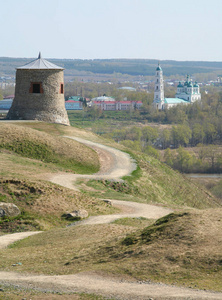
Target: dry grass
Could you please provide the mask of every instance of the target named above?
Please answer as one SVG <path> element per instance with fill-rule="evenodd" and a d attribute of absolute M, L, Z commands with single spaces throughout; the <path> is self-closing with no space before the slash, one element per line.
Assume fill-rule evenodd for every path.
<path fill-rule="evenodd" d="M 176 209 L 182 207 L 189 207 L 201 209 L 217 207 L 221 207 L 222 203 L 220 199 L 215 198 L 205 187 L 195 182 L 154 158 L 144 154 L 134 153 L 134 157 L 135 157 L 140 169 L 131 176 L 126 177 L 125 180 L 130 188 L 130 193 L 125 193 L 105 185 L 99 181 L 89 181 L 86 183 L 85 179 L 77 182 L 84 188 L 85 184 L 91 188 L 91 190 L 87 189 L 87 193 L 93 196 L 106 198 L 140 202 L 146 203 L 159 204 Z"/>
<path fill-rule="evenodd" d="M 14 155 L 8 151 L 4 150 L 0 150 L 0 175 L 6 177 L 10 175 L 12 177 L 19 177 L 24 179 L 25 180 L 26 178 L 33 179 L 45 179 L 53 173 L 62 171 L 61 170 L 61 168 L 60 168 L 54 164 L 50 163 L 45 163 L 41 161 L 24 157 L 22 157 L 18 155 Z"/>
<path fill-rule="evenodd" d="M 12 220 L 8 222 L 0 224 L 0 231 L 6 232 L 9 231 L 23 231 L 37 228 L 43 230 L 49 229 L 56 226 L 65 226 L 71 222 L 63 219 L 62 214 L 79 209 L 85 209 L 91 215 L 109 214 L 115 212 L 116 209 L 102 201 L 68 189 L 46 182 L 32 181 L 7 178 L 0 178 L 0 201 L 12 203 L 18 206 L 24 214 L 18 219 Z"/>
<path fill-rule="evenodd" d="M 191 207 L 201 209 L 213 207 L 221 207 L 222 205 L 221 201 L 217 199 L 208 191 L 202 186 L 194 183 L 188 178 L 164 164 L 154 158 L 150 157 L 146 155 L 137 155 L 137 160 L 142 171 L 142 176 L 133 182 L 132 184 L 139 189 L 140 193 L 147 199 L 149 199 L 149 202 L 160 203 L 170 206 L 175 207 L 181 206 L 186 207 Z"/>
<path fill-rule="evenodd" d="M 95 151 L 73 140 L 67 139 L 57 136 L 29 128 L 21 126 L 10 124 L 0 123 L 0 147 L 17 153 L 20 155 L 28 157 L 42 160 L 46 162 L 55 161 L 59 164 L 63 164 L 59 161 L 63 159 L 67 161 L 71 160 L 74 165 L 79 165 L 86 168 L 91 169 L 95 172 L 99 169 L 99 164 L 98 157 Z M 78 172 L 82 170 L 78 170 Z"/>
<path fill-rule="evenodd" d="M 61 218 L 62 213 L 79 208 L 85 208 L 91 215 L 111 213 L 115 210 L 106 204 L 84 193 L 79 193 L 48 183 L 34 180 L 35 176 L 44 178 L 48 173 L 59 171 L 58 166 L 14 155 L 4 150 L 1 154 L 2 161 L 0 161 L 1 171 L 1 187 L 0 194 L 4 201 L 15 203 L 23 210 L 33 217 L 40 228 L 51 230 L 18 242 L 14 246 L 0 251 L 1 259 L 0 268 L 5 271 L 15 271 L 14 263 L 21 261 L 22 265 L 16 265 L 16 271 L 51 274 L 71 274 L 83 271 L 94 271 L 134 279 L 159 281 L 215 290 L 221 290 L 222 273 L 221 267 L 222 215 L 221 203 L 203 188 L 151 157 L 137 153 L 136 157 L 141 169 L 140 174 L 127 179 L 130 185 L 138 188 L 139 195 L 125 195 L 127 200 L 134 196 L 137 201 L 159 203 L 173 207 L 194 207 L 203 209 L 209 207 L 214 207 L 218 209 L 209 209 L 201 211 L 190 209 L 188 214 L 176 215 L 172 218 L 166 218 L 164 222 L 142 229 L 142 226 L 147 226 L 146 219 L 141 222 L 129 220 L 120 220 L 118 224 L 88 225 L 56 229 L 51 228 L 66 225 Z M 37 140 L 50 135 L 49 141 L 57 147 L 55 141 L 63 141 L 57 136 L 62 135 L 74 135 L 97 142 L 104 141 L 93 134 L 79 129 L 40 122 L 15 125 L 17 132 L 29 133 L 33 132 Z M 98 181 L 91 192 L 101 188 Z M 115 142 L 109 141 L 103 143 L 114 146 Z M 113 197 L 119 194 L 114 190 Z M 36 127 L 33 131 L 29 127 Z M 106 192 L 104 185 L 102 190 Z"/>
<path fill-rule="evenodd" d="M 19 300 L 23 299 L 32 300 L 99 300 L 108 299 L 98 295 L 90 294 L 68 293 L 52 292 L 54 293 L 46 292 L 42 292 L 29 289 L 22 289 L 21 287 L 5 286 L 1 286 L 0 284 L 0 287 L 3 291 L 0 292 L 0 300 Z"/>
<path fill-rule="evenodd" d="M 82 138 L 90 141 L 95 142 L 101 143 L 105 145 L 112 146 L 118 149 L 122 150 L 126 149 L 123 145 L 115 143 L 112 139 L 105 139 L 99 136 L 88 130 L 83 129 L 70 126 L 66 126 L 58 124 L 53 124 L 41 122 L 33 122 L 35 123 L 27 122 L 20 122 L 16 123 L 11 123 L 17 126 L 20 126 L 30 128 L 57 136 L 74 136 Z"/>
<path fill-rule="evenodd" d="M 8 270 L 15 270 L 11 265 L 18 261 L 23 264 L 17 267 L 17 271 L 26 271 L 34 273 L 57 274 L 71 274 L 84 271 L 95 271 L 133 279 L 159 281 L 168 283 L 221 291 L 222 271 L 222 256 L 221 252 L 222 232 L 222 209 L 199 211 L 170 215 L 159 220 L 155 224 L 140 230 L 127 226 L 110 224 L 87 226 L 77 226 L 66 229 L 55 230 L 46 232 L 16 243 L 13 248 L 6 250 L 1 250 L 1 255 L 3 259 L 1 263 L 1 269 Z"/>
<path fill-rule="evenodd" d="M 104 247 L 111 240 L 117 240 L 124 237 L 126 233 L 131 232 L 132 228 L 120 225 L 105 224 L 101 225 L 82 226 L 80 225 L 64 229 L 60 229 L 49 231 L 36 235 L 35 239 L 29 238 L 16 243 L 16 247 L 5 250 L 0 250 L 1 256 L 3 258 L 0 264 L 0 268 L 6 270 L 14 270 L 12 265 L 15 260 L 20 262 L 23 264 L 17 268 L 17 271 L 26 271 L 34 273 L 55 274 L 71 274 L 86 270 L 94 269 L 99 270 L 101 265 L 95 261 L 93 262 L 91 256 L 87 257 L 91 250 L 95 250 L 99 247 Z M 83 261 L 80 259 L 76 265 L 69 262 L 76 258 L 84 257 Z"/>

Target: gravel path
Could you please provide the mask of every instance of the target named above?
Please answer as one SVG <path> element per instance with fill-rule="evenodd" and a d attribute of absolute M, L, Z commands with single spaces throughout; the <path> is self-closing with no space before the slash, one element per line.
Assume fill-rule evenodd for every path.
<path fill-rule="evenodd" d="M 19 240 L 23 239 L 32 235 L 34 235 L 40 233 L 41 231 L 34 231 L 32 232 L 22 232 L 10 234 L 0 236 L 0 249 L 6 248 L 8 245 Z"/>
<path fill-rule="evenodd" d="M 26 288 L 33 288 L 50 292 L 78 292 L 95 293 L 109 298 L 130 300 L 140 299 L 138 300 L 149 299 L 157 300 L 182 299 L 192 300 L 201 299 L 222 299 L 222 293 L 217 293 L 178 287 L 162 284 L 158 284 L 139 282 L 130 282 L 97 275 L 93 273 L 81 273 L 73 275 L 51 276 L 26 274 L 22 274 L 13 272 L 0 272 L 0 283 L 5 284 L 10 284 Z M 89 146 L 97 151 L 100 159 L 101 168 L 99 172 L 93 175 L 61 174 L 57 174 L 50 179 L 51 182 L 73 189 L 77 189 L 73 184 L 77 178 L 104 179 L 121 180 L 121 177 L 128 175 L 137 167 L 129 155 L 113 148 L 81 139 L 80 138 L 68 137 L 72 138 Z M 90 217 L 90 218 L 81 222 L 83 224 L 97 224 L 108 223 L 122 217 L 144 217 L 154 219 L 159 218 L 171 212 L 171 210 L 157 206 L 145 204 L 115 200 L 111 200 L 113 205 L 121 208 L 122 213 L 114 215 Z M 11 243 L 18 240 L 39 232 L 26 232 L 9 235 L 0 236 L 0 248 L 5 247 Z"/>
<path fill-rule="evenodd" d="M 120 208 L 122 213 L 120 214 L 105 215 L 88 217 L 89 218 L 82 221 L 73 223 L 73 225 L 80 225 L 78 224 L 85 225 L 102 224 L 109 223 L 121 218 L 130 217 L 130 218 L 143 217 L 150 219 L 158 219 L 174 211 L 172 211 L 172 210 L 158 206 L 151 205 L 134 202 L 115 200 L 104 199 L 102 200 L 107 200 L 111 202 L 114 207 Z"/>
<path fill-rule="evenodd" d="M 152 298 L 153 300 L 164 299 L 174 299 L 178 300 L 183 299 L 191 300 L 202 299 L 209 299 L 222 300 L 222 293 L 218 293 L 196 290 L 162 284 L 158 284 L 139 282 L 130 282 L 101 276 L 91 273 L 81 273 L 73 275 L 50 276 L 40 275 L 24 275 L 13 272 L 0 272 L 0 281 L 4 283 L 10 283 L 17 286 L 25 288 L 33 288 L 51 292 L 77 292 L 94 293 L 102 295 L 106 297 L 117 299 L 133 299 L 131 300 L 139 299 L 139 300 Z"/>
<path fill-rule="evenodd" d="M 74 182 L 78 179 L 82 178 L 89 179 L 105 179 L 116 180 L 121 181 L 121 177 L 129 175 L 136 169 L 136 165 L 132 158 L 128 154 L 116 149 L 100 144 L 85 140 L 80 138 L 67 136 L 66 138 L 73 139 L 90 147 L 94 149 L 98 153 L 100 162 L 100 171 L 92 175 L 84 175 L 74 174 L 60 173 L 52 176 L 50 179 L 51 182 L 58 184 L 71 189 L 78 190 L 74 185 Z"/>

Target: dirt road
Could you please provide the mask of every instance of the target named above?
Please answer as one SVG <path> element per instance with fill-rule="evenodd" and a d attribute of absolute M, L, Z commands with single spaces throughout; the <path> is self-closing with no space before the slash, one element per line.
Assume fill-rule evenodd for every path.
<path fill-rule="evenodd" d="M 158 284 L 138 282 L 131 282 L 109 278 L 90 273 L 81 273 L 73 275 L 51 276 L 39 275 L 24 275 L 12 272 L 0 272 L 0 281 L 4 283 L 11 283 L 14 285 L 26 288 L 38 289 L 51 292 L 73 292 L 96 293 L 113 299 L 133 299 L 131 300 L 139 299 L 139 300 L 152 298 L 156 300 L 161 299 L 174 299 L 178 300 L 183 299 L 191 300 L 204 299 L 212 299 L 217 300 L 222 299 L 222 293 L 209 292 L 184 288 L 162 284 Z"/>

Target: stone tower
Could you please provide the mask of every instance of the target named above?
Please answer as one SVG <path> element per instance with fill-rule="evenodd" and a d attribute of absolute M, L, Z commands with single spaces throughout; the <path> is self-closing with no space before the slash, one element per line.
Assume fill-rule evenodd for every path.
<path fill-rule="evenodd" d="M 158 67 L 156 69 L 155 80 L 155 84 L 154 97 L 153 106 L 158 109 L 161 110 L 163 109 L 164 101 L 164 88 L 163 77 L 163 73 L 162 69 L 158 63 Z"/>
<path fill-rule="evenodd" d="M 64 78 L 63 71 L 64 69 L 49 62 L 41 57 L 39 53 L 39 57 L 35 60 L 21 67 L 18 67 L 16 71 L 16 79 L 15 98 L 6 118 L 12 120 L 38 120 L 53 123 L 58 123 L 66 125 L 70 125 L 65 107 L 64 94 Z"/>

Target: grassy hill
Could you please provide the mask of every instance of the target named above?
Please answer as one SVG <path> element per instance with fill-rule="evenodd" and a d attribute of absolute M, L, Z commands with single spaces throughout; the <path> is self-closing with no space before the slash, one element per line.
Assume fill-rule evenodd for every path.
<path fill-rule="evenodd" d="M 123 182 L 116 183 L 109 181 L 85 181 L 79 182 L 83 192 L 75 192 L 48 182 L 49 175 L 63 171 L 85 172 L 91 166 L 90 171 L 98 169 L 98 160 L 95 152 L 79 143 L 62 138 L 61 135 L 73 135 L 109 145 L 127 151 L 126 148 L 111 141 L 103 139 L 89 132 L 76 128 L 40 122 L 27 123 L 0 124 L 0 201 L 14 203 L 20 207 L 22 214 L 16 218 L 0 220 L 0 233 L 38 229 L 42 229 L 47 231 L 14 244 L 7 249 L 0 250 L 0 255 L 5 258 L 0 263 L 0 270 L 15 270 L 12 265 L 18 260 L 22 263 L 15 271 L 48 274 L 71 274 L 84 271 L 92 271 L 132 280 L 148 280 L 221 291 L 222 269 L 221 242 L 222 236 L 222 204 L 201 186 L 192 182 L 153 157 L 135 152 L 130 153 L 138 163 L 138 169 Z M 113 213 L 115 209 L 97 198 L 123 199 L 172 207 L 176 212 L 154 222 L 143 218 L 120 220 L 111 224 L 76 226 L 64 228 L 69 222 L 61 217 L 63 213 L 79 208 L 84 208 L 92 215 Z M 64 161 L 69 160 L 68 166 Z"/>
<path fill-rule="evenodd" d="M 14 125 L 1 123 L 0 126 L 0 151 L 7 150 L 27 158 L 37 159 L 43 162 L 55 164 L 65 170 L 74 172 L 75 173 L 96 173 L 99 169 L 99 163 L 97 155 L 93 150 L 77 142 L 59 137 L 54 137 L 54 136 L 44 132 L 33 130 L 34 129 Z"/>
<path fill-rule="evenodd" d="M 174 208 L 175 209 L 187 207 L 200 209 L 221 207 L 222 203 L 221 200 L 217 199 L 200 184 L 194 182 L 180 173 L 175 171 L 165 164 L 154 158 L 145 154 L 130 151 L 131 155 L 135 158 L 138 164 L 138 169 L 133 172 L 132 176 L 125 177 L 125 182 L 113 183 L 115 182 L 104 180 L 94 181 L 79 180 L 79 184 L 86 193 L 92 196 L 114 199 L 136 201 L 138 202 L 158 204 Z M 87 192 L 84 186 L 88 186 L 90 188 Z"/>
<path fill-rule="evenodd" d="M 191 287 L 221 291 L 222 269 L 222 258 L 220 241 L 222 237 L 221 223 L 222 219 L 222 209 L 186 212 L 172 214 L 160 219 L 150 226 L 136 231 L 134 227 L 112 224 L 78 226 L 46 232 L 17 243 L 9 249 L 0 252 L 4 257 L 1 268 L 14 271 L 12 264 L 17 256 L 22 264 L 17 271 L 23 271 L 48 274 L 70 274 L 87 271 L 94 271 L 123 278 L 167 283 L 187 286 Z"/>
<path fill-rule="evenodd" d="M 26 127 L 20 125 L 0 123 L 0 202 L 7 202 L 16 204 L 20 209 L 22 213 L 20 216 L 13 218 L 3 218 L 0 222 L 0 232 L 10 232 L 32 230 L 40 229 L 45 230 L 57 226 L 64 226 L 70 223 L 61 216 L 65 213 L 70 212 L 76 209 L 84 208 L 88 211 L 90 215 L 107 213 L 111 213 L 115 210 L 101 201 L 93 198 L 50 183 L 46 180 L 54 173 L 62 172 L 83 173 L 87 174 L 96 172 L 99 168 L 99 164 L 98 157 L 95 151 L 75 141 L 63 138 L 59 136 L 60 132 L 55 125 L 41 123 L 33 125 L 30 124 Z M 29 127 L 29 126 L 38 127 L 38 130 Z"/>

